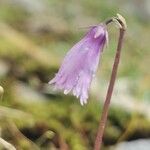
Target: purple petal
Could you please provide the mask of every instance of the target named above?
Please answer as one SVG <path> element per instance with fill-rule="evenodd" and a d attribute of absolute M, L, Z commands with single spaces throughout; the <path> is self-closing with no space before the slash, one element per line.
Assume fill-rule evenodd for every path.
<path fill-rule="evenodd" d="M 86 34 L 84 38 L 80 40 L 77 44 L 75 44 L 67 54 L 64 59 L 62 64 L 58 72 L 54 78 L 48 83 L 50 84 L 54 84 L 54 86 L 58 89 L 64 90 L 64 94 L 67 94 L 72 91 L 73 93 L 77 98 L 80 97 L 80 101 L 81 105 L 86 104 L 87 102 L 88 97 L 88 93 L 93 76 L 96 72 L 99 62 L 100 54 L 103 50 L 104 46 L 108 40 L 108 34 L 105 26 L 103 25 L 97 25 L 99 26 L 92 27 L 90 31 Z"/>

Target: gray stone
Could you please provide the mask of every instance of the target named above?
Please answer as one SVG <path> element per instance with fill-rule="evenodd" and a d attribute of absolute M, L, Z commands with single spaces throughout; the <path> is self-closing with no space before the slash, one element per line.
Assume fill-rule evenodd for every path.
<path fill-rule="evenodd" d="M 147 139 L 141 139 L 139 140 L 128 142 L 124 142 L 120 143 L 114 148 L 111 149 L 113 150 L 150 150 L 150 139 L 145 140 Z"/>

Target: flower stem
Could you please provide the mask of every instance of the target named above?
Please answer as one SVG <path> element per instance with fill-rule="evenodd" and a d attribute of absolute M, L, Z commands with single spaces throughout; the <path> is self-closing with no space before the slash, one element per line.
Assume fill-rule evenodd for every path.
<path fill-rule="evenodd" d="M 105 102 L 103 108 L 102 114 L 99 125 L 97 135 L 95 141 L 94 150 L 100 150 L 102 144 L 102 140 L 107 119 L 109 108 L 110 103 L 111 99 L 114 86 L 114 85 L 116 78 L 118 67 L 119 62 L 120 58 L 121 50 L 123 42 L 123 41 L 125 30 L 124 28 L 120 28 L 119 37 L 116 53 L 114 62 L 111 76 L 108 88 L 106 97 Z"/>

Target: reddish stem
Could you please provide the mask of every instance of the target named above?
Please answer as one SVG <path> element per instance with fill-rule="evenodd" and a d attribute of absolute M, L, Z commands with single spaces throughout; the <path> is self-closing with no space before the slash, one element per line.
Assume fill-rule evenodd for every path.
<path fill-rule="evenodd" d="M 105 102 L 103 108 L 102 114 L 99 125 L 97 135 L 95 141 L 94 150 L 100 150 L 102 144 L 102 140 L 107 119 L 109 108 L 110 103 L 111 99 L 114 86 L 114 85 L 116 78 L 118 67 L 119 62 L 120 58 L 121 50 L 123 42 L 124 35 L 125 31 L 125 29 L 121 28 L 120 30 L 118 43 L 116 53 L 114 62 L 111 76 L 108 88 L 106 97 Z"/>

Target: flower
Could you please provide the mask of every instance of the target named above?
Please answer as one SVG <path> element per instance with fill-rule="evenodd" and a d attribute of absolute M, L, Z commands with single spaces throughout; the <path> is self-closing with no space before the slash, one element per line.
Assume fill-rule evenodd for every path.
<path fill-rule="evenodd" d="M 64 90 L 64 94 L 69 94 L 67 93 L 72 92 L 74 96 L 79 97 L 81 105 L 83 105 L 87 103 L 88 95 L 88 93 L 92 79 L 93 78 L 98 67 L 100 55 L 103 50 L 104 47 L 108 40 L 108 33 L 106 29 L 106 25 L 102 24 L 99 25 L 91 27 L 88 33 L 76 44 L 72 47 L 65 57 L 61 66 L 57 74 L 56 75 L 49 83 L 54 85 L 56 89 Z"/>

